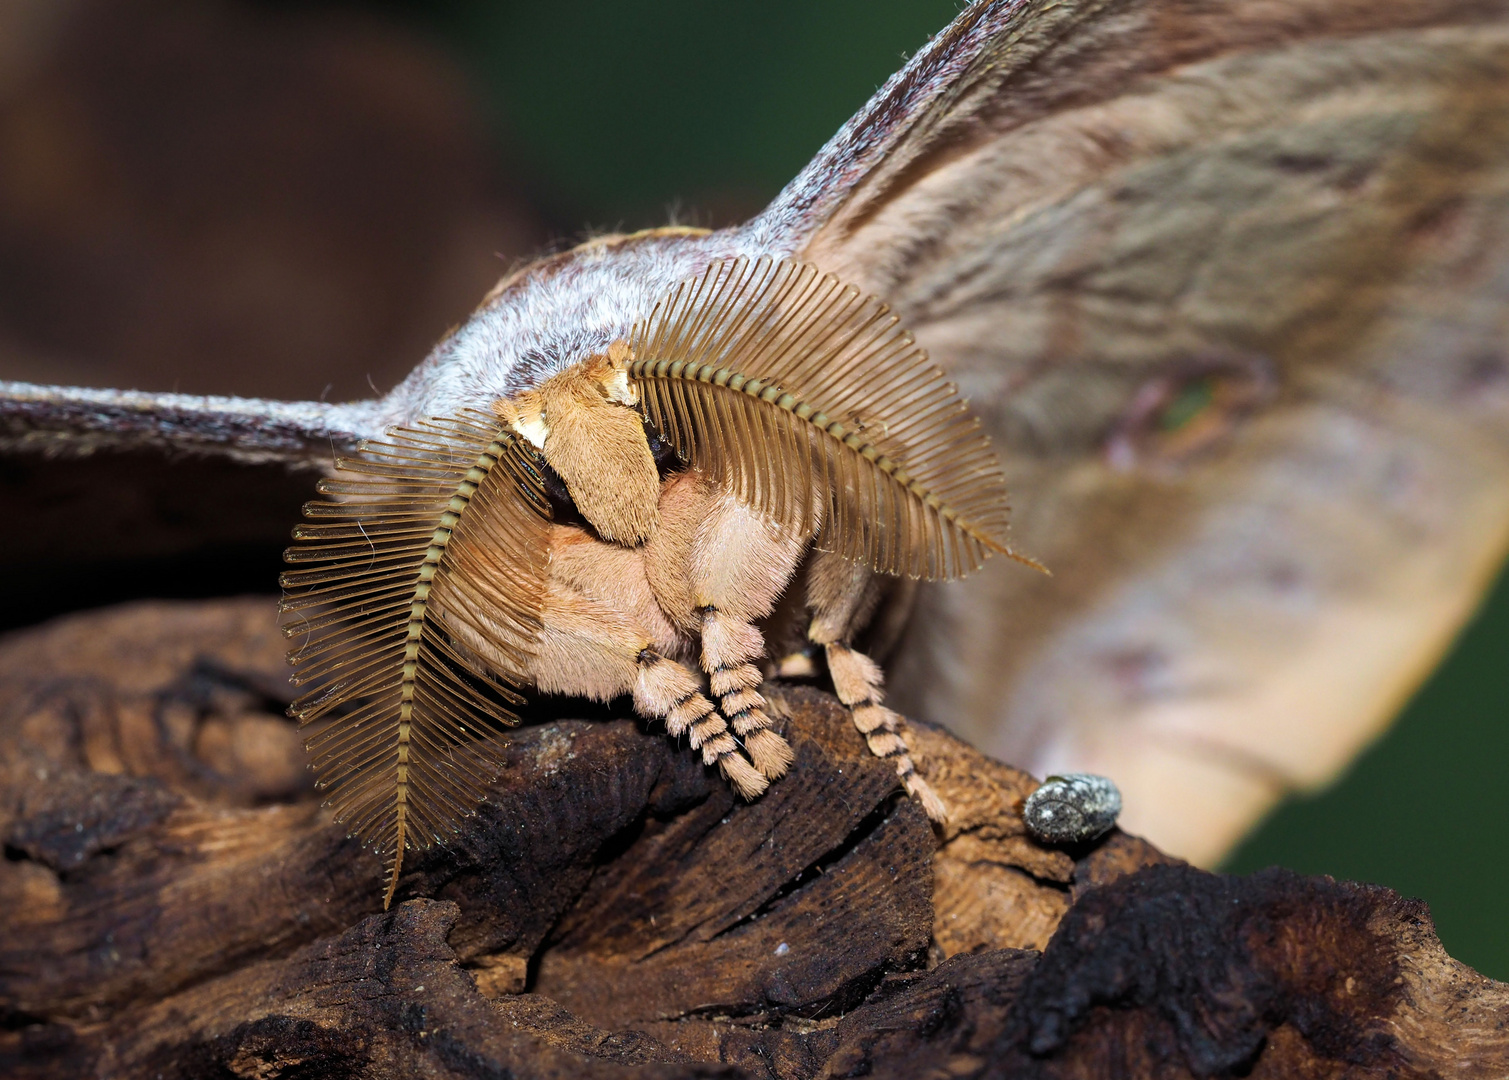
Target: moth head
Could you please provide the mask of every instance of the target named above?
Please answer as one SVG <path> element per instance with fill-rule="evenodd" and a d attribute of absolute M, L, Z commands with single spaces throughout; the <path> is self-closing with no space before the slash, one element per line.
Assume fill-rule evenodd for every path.
<path fill-rule="evenodd" d="M 497 402 L 494 407 L 500 417 L 541 452 L 546 462 L 563 480 L 578 510 L 604 539 L 633 547 L 651 538 L 658 524 L 659 476 L 640 413 L 634 408 L 639 398 L 626 370 L 633 354 L 621 340 L 541 383 L 538 387 Z"/>

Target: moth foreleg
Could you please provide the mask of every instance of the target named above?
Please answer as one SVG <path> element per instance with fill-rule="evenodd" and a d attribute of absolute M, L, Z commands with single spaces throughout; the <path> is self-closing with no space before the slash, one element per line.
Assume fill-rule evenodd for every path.
<path fill-rule="evenodd" d="M 835 694 L 852 712 L 854 722 L 874 755 L 892 761 L 904 787 L 921 805 L 931 820 L 946 821 L 947 809 L 926 780 L 917 773 L 906 738 L 904 718 L 882 705 L 883 671 L 870 657 L 852 647 L 851 640 L 873 612 L 880 594 L 873 572 L 835 554 L 820 552 L 814 555 L 808 578 L 808 604 L 812 617 L 807 637 L 814 643 L 824 647 Z"/>
<path fill-rule="evenodd" d="M 703 608 L 702 639 L 702 664 L 710 679 L 710 689 L 736 735 L 741 739 L 752 761 L 764 776 L 773 779 L 785 774 L 793 760 L 793 754 L 785 740 L 772 729 L 767 700 L 758 690 L 764 676 L 754 662 L 764 655 L 764 642 L 759 630 L 750 623 L 737 619 L 714 607 Z"/>
<path fill-rule="evenodd" d="M 682 665 L 646 648 L 637 656 L 638 674 L 633 691 L 636 710 L 648 719 L 664 719 L 668 733 L 674 737 L 686 734 L 693 749 L 700 749 L 705 763 L 718 765 L 722 773 L 742 796 L 753 799 L 768 787 L 768 780 L 739 753 L 737 741 L 729 731 L 724 718 L 701 692 L 697 676 Z"/>
<path fill-rule="evenodd" d="M 537 683 L 544 690 L 608 700 L 622 693 L 632 693 L 636 711 L 648 720 L 663 720 L 670 736 L 686 735 L 693 749 L 699 749 L 706 764 L 717 765 L 724 776 L 745 798 L 752 798 L 765 790 L 769 782 L 743 756 L 723 717 L 703 694 L 697 674 L 659 652 L 643 629 L 622 617 L 622 612 L 552 583 L 550 598 L 542 612 L 543 631 L 534 664 Z"/>
<path fill-rule="evenodd" d="M 532 655 L 528 674 L 538 688 L 546 692 L 583 696 L 603 701 L 631 692 L 637 712 L 649 720 L 663 720 L 672 737 L 685 735 L 707 764 L 715 764 L 740 794 L 750 799 L 763 791 L 769 782 L 742 754 L 725 721 L 702 692 L 698 674 L 664 654 L 678 649 L 679 635 L 656 605 L 639 551 L 605 543 L 569 526 L 552 529 L 549 577 L 540 614 L 541 631 Z"/>
<path fill-rule="evenodd" d="M 753 621 L 770 613 L 801 558 L 806 542 L 773 525 L 728 494 L 718 494 L 705 509 L 691 548 L 689 563 L 692 601 L 698 614 L 702 645 L 701 660 L 721 712 L 761 773 L 772 780 L 786 773 L 793 759 L 791 748 L 771 726 L 767 700 L 759 691 L 764 676 L 757 662 L 765 656 L 765 642 Z"/>

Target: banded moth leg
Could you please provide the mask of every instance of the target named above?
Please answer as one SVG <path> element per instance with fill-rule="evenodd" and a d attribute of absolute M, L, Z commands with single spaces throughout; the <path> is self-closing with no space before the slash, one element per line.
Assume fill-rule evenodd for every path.
<path fill-rule="evenodd" d="M 852 637 L 873 612 L 880 596 L 874 574 L 866 568 L 831 553 L 817 552 L 808 575 L 808 604 L 812 617 L 808 633 L 809 640 L 823 647 L 837 698 L 851 710 L 856 728 L 863 734 L 872 753 L 893 763 L 906 792 L 918 801 L 931 821 L 944 822 L 948 813 L 941 799 L 916 769 L 906 737 L 904 717 L 883 705 L 883 672 L 871 658 L 851 646 Z"/>
<path fill-rule="evenodd" d="M 724 776 L 745 799 L 753 799 L 768 787 L 768 779 L 739 752 L 739 747 L 724 718 L 701 692 L 697 676 L 682 665 L 646 647 L 637 657 L 638 671 L 633 693 L 636 710 L 648 719 L 664 719 L 668 734 L 678 738 L 685 733 L 693 749 L 700 749 L 705 764 L 718 766 Z"/>
<path fill-rule="evenodd" d="M 764 655 L 764 641 L 756 626 L 708 606 L 702 613 L 702 663 L 710 679 L 710 690 L 719 700 L 719 707 L 759 772 L 769 780 L 785 775 L 793 760 L 792 751 L 784 739 L 772 729 L 767 700 L 758 690 L 764 677 L 755 662 Z"/>

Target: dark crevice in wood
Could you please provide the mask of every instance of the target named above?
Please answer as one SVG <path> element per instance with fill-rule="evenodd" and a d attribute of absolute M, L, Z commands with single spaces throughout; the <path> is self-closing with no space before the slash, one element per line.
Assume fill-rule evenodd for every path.
<path fill-rule="evenodd" d="M 888 820 L 896 805 L 897 795 L 875 808 L 837 845 L 805 867 L 753 911 L 714 933 L 710 941 L 737 931 L 771 912 L 786 898 L 799 891 L 850 854 Z"/>

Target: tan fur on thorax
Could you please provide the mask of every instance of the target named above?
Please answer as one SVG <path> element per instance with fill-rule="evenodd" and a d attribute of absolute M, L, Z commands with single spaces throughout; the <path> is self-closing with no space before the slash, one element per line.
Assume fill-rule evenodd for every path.
<path fill-rule="evenodd" d="M 604 539 L 630 547 L 652 538 L 658 525 L 659 477 L 639 413 L 632 408 L 638 398 L 624 368 L 631 354 L 622 342 L 614 342 L 606 354 L 594 355 L 543 382 L 539 387 L 496 402 L 494 412 L 541 451 L 547 463 L 560 475 L 579 511 Z"/>
<path fill-rule="evenodd" d="M 768 615 L 788 583 L 807 546 L 806 538 L 792 534 L 738 501 L 731 493 L 719 490 L 710 501 L 700 522 L 690 558 L 691 579 L 697 583 L 693 599 L 697 608 L 713 607 L 737 619 L 752 620 Z"/>
<path fill-rule="evenodd" d="M 543 692 L 567 694 L 605 701 L 634 690 L 639 677 L 638 656 L 648 648 L 673 659 L 688 655 L 692 644 L 662 614 L 645 575 L 641 551 L 602 542 L 576 526 L 554 525 L 548 531 L 550 560 L 537 649 L 525 677 Z M 496 666 L 504 661 L 489 644 L 459 625 L 456 633 L 470 647 Z"/>
<path fill-rule="evenodd" d="M 679 658 L 687 652 L 685 637 L 663 612 L 647 574 L 647 562 L 642 549 L 628 549 L 597 541 L 582 529 L 569 526 L 554 526 L 551 530 L 550 581 L 570 588 L 574 594 L 592 600 L 625 615 L 643 630 L 651 646 L 665 655 Z"/>
<path fill-rule="evenodd" d="M 670 477 L 663 483 L 659 506 L 660 523 L 656 533 L 644 546 L 645 572 L 661 608 L 667 617 L 685 632 L 701 632 L 703 609 L 713 608 L 737 620 L 748 621 L 766 617 L 789 583 L 807 548 L 806 542 L 775 527 L 726 492 L 719 491 L 693 469 Z"/>

